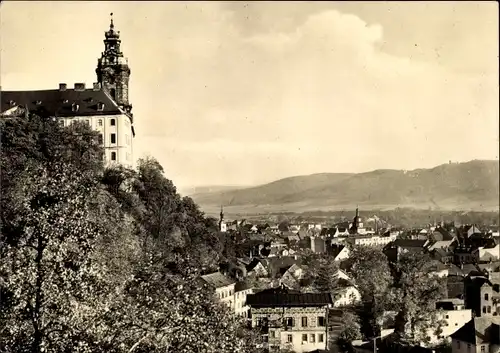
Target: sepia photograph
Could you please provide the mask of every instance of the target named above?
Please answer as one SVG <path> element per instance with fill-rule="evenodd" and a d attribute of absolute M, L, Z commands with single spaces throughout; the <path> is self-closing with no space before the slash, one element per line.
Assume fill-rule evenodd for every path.
<path fill-rule="evenodd" d="M 3 1 L 0 5 L 0 353 L 498 353 L 500 349 L 500 164 L 499 2 L 489 1 Z"/>

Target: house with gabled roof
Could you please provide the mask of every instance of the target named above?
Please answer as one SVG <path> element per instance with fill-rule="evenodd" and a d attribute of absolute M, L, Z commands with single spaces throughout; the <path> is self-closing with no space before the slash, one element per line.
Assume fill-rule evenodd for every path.
<path fill-rule="evenodd" d="M 462 327 L 451 335 L 452 341 L 452 353 L 497 353 L 500 349 L 500 317 L 475 317 Z"/>
<path fill-rule="evenodd" d="M 260 332 L 261 339 L 258 347 L 271 350 L 290 349 L 298 353 L 310 352 L 316 349 L 328 349 L 328 329 L 327 324 L 328 310 L 333 304 L 330 293 L 304 293 L 280 287 L 262 291 L 248 296 L 247 302 L 251 309 L 252 327 Z"/>

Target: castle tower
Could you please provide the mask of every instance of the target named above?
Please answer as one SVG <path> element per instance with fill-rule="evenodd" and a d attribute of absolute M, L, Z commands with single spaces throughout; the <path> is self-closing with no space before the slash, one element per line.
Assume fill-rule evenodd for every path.
<path fill-rule="evenodd" d="M 98 59 L 98 64 L 96 69 L 97 79 L 103 89 L 107 91 L 110 95 L 120 107 L 130 114 L 132 109 L 128 96 L 129 92 L 129 80 L 131 71 L 128 65 L 128 61 L 124 56 L 120 48 L 121 43 L 119 31 L 115 31 L 111 12 L 111 18 L 109 30 L 105 32 L 105 40 L 104 38 L 105 51 L 101 53 L 101 58 Z"/>

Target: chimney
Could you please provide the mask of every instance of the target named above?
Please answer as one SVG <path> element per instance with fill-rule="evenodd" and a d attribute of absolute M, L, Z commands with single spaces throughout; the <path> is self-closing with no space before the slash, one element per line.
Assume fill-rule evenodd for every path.
<path fill-rule="evenodd" d="M 62 91 L 66 91 L 67 87 L 67 84 L 65 83 L 59 83 L 59 90 Z"/>
<path fill-rule="evenodd" d="M 95 91 L 99 91 L 101 88 L 101 86 L 99 82 L 95 82 L 94 84 L 93 82 L 93 90 Z"/>
<path fill-rule="evenodd" d="M 75 83 L 74 86 L 74 90 L 77 91 L 84 91 L 85 89 L 85 83 Z"/>

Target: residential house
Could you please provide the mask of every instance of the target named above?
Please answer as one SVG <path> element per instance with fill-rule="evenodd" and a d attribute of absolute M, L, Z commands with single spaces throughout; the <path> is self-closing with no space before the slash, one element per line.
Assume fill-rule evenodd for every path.
<path fill-rule="evenodd" d="M 451 340 L 450 335 L 451 335 L 466 324 L 472 319 L 472 309 L 465 309 L 465 304 L 463 299 L 445 299 L 437 302 L 435 308 L 439 310 L 438 315 L 438 319 L 441 323 L 441 330 L 436 335 L 436 328 L 432 328 L 428 330 L 428 336 L 430 339 L 429 345 L 433 345 L 437 344 L 444 339 L 447 340 Z"/>
<path fill-rule="evenodd" d="M 497 245 L 491 246 L 491 245 L 487 247 L 480 247 L 477 249 L 478 253 L 477 257 L 479 262 L 491 262 L 496 261 L 500 259 L 500 245 L 496 244 Z"/>
<path fill-rule="evenodd" d="M 251 311 L 252 327 L 259 328 L 262 336 L 262 346 L 272 352 L 287 348 L 299 353 L 312 351 L 316 349 L 328 349 L 328 334 L 327 323 L 328 311 L 333 303 L 330 293 L 302 293 L 281 287 L 268 289 L 248 296 L 247 301 Z"/>
<path fill-rule="evenodd" d="M 354 235 L 346 238 L 346 242 L 348 242 L 355 246 L 359 245 L 368 246 L 385 246 L 390 243 L 396 240 L 395 236 L 368 235 Z"/>
<path fill-rule="evenodd" d="M 329 254 L 333 257 L 335 261 L 339 262 L 349 258 L 350 251 L 348 246 L 340 244 L 333 244 L 326 247 Z"/>
<path fill-rule="evenodd" d="M 425 249 L 425 245 L 427 245 L 428 240 L 410 239 L 397 239 L 392 242 L 386 245 L 383 251 L 389 260 L 394 262 L 398 261 L 401 256 L 406 253 L 423 253 Z"/>
<path fill-rule="evenodd" d="M 486 276 L 475 275 L 473 276 L 468 276 L 465 281 L 465 293 L 466 307 L 471 309 L 476 317 L 492 316 L 498 316 L 500 313 L 500 306 L 499 304 L 500 300 L 499 285 L 490 281 Z"/>
<path fill-rule="evenodd" d="M 452 353 L 498 353 L 500 350 L 500 317 L 474 317 L 465 325 L 451 335 L 452 341 Z"/>
<path fill-rule="evenodd" d="M 235 284 L 234 300 L 235 306 L 234 304 L 235 313 L 236 315 L 245 317 L 246 319 L 249 315 L 249 307 L 247 304 L 247 296 L 253 293 L 254 289 L 249 286 L 248 282 L 244 281 L 240 281 Z"/>
<path fill-rule="evenodd" d="M 211 287 L 215 290 L 215 294 L 218 299 L 229 307 L 231 311 L 235 311 L 234 297 L 236 281 L 226 276 L 219 272 L 215 272 L 213 273 L 201 276 L 201 279 L 207 283 Z"/>
<path fill-rule="evenodd" d="M 355 304 L 361 300 L 361 295 L 357 287 L 353 284 L 351 280 L 342 276 L 342 272 L 345 275 L 343 271 L 339 270 L 338 286 L 332 293 L 333 306 L 336 307 L 349 306 Z"/>
<path fill-rule="evenodd" d="M 262 277 L 267 277 L 269 276 L 269 272 L 264 265 L 263 261 L 265 261 L 261 259 L 255 258 L 247 265 L 246 269 L 249 276 L 253 276 L 257 278 Z"/>

